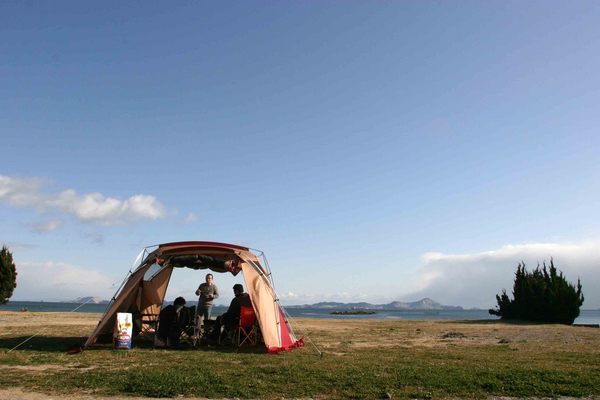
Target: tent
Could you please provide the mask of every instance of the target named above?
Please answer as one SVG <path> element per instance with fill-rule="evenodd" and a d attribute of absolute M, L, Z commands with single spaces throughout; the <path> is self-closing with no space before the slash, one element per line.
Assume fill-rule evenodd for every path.
<path fill-rule="evenodd" d="M 255 255 L 249 248 L 237 245 L 213 242 L 191 241 L 168 243 L 147 247 L 140 254 L 107 308 L 94 331 L 89 337 L 83 347 L 95 344 L 99 337 L 112 334 L 118 312 L 136 312 L 141 315 L 158 314 L 162 306 L 170 278 L 174 268 L 210 269 L 215 272 L 238 274 L 241 271 L 258 320 L 264 342 L 269 352 L 273 353 L 298 347 L 304 344 L 303 338 L 297 339 L 288 321 L 285 311 L 279 302 L 273 287 L 272 277 L 264 254 Z M 207 263 L 205 259 L 213 259 L 214 263 Z"/>

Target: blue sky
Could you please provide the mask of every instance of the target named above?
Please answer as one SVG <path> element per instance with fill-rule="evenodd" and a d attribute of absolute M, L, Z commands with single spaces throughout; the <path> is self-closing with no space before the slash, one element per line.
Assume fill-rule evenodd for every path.
<path fill-rule="evenodd" d="M 522 259 L 532 266 L 551 257 L 570 279 L 582 278 L 587 307 L 600 307 L 600 206 L 600 75 L 600 5 L 596 2 L 407 2 L 269 2 L 90 3 L 62 2 L 4 2 L 0 4 L 0 127 L 3 152 L 0 161 L 0 241 L 12 248 L 21 276 L 13 299 L 67 299 L 81 295 L 110 296 L 109 283 L 120 279 L 143 246 L 179 240 L 208 240 L 235 243 L 266 251 L 281 298 L 289 304 L 323 300 L 387 302 L 429 296 L 446 304 L 492 307 L 495 294 L 511 286 L 513 270 Z M 173 280 L 169 295 L 192 294 L 201 276 L 183 274 Z M 215 280 L 227 289 L 234 280 L 223 275 Z"/>

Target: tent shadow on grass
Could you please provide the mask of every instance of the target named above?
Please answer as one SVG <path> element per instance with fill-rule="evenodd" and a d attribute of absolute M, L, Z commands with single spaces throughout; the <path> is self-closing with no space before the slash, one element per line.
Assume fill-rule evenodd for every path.
<path fill-rule="evenodd" d="M 21 351 L 26 350 L 33 351 L 56 352 L 65 352 L 77 346 L 82 345 L 85 341 L 87 337 L 41 336 L 36 336 L 29 340 L 30 336 L 24 336 L 20 337 L 0 338 L 0 351 L 8 351 L 20 344 L 20 346 L 12 351 Z"/>
<path fill-rule="evenodd" d="M 82 345 L 86 341 L 86 337 L 43 336 L 37 336 L 29 340 L 29 335 L 20 337 L 0 338 L 0 352 L 5 352 L 10 350 L 22 343 L 18 348 L 12 351 L 33 351 L 56 352 L 63 353 Z M 153 351 L 196 352 L 243 353 L 258 354 L 266 354 L 267 350 L 262 346 L 249 346 L 238 348 L 232 345 L 212 346 L 200 346 L 195 348 L 184 344 L 180 349 L 174 349 L 154 348 L 151 342 L 147 341 L 134 341 L 133 348 L 145 351 Z M 113 350 L 112 343 L 107 343 L 88 348 L 86 351 L 100 351 Z"/>

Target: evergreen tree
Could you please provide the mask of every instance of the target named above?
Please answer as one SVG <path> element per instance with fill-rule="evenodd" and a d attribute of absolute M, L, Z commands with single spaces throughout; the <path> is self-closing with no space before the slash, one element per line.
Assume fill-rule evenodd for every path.
<path fill-rule="evenodd" d="M 584 300 L 581 284 L 579 278 L 576 286 L 569 283 L 561 272 L 557 271 L 552 259 L 548 267 L 544 261 L 542 269 L 539 265 L 534 271 L 528 273 L 523 262 L 518 264 L 513 289 L 513 295 L 514 299 L 510 299 L 504 289 L 502 295 L 496 295 L 498 306 L 494 309 L 490 309 L 488 313 L 499 316 L 503 319 L 510 319 L 543 322 L 570 324 L 579 316 L 580 308 Z"/>
<path fill-rule="evenodd" d="M 16 267 L 13 261 L 13 258 L 11 253 L 5 245 L 0 252 L 0 304 L 5 304 L 12 295 L 15 287 L 16 287 L 16 275 L 17 277 Z"/>

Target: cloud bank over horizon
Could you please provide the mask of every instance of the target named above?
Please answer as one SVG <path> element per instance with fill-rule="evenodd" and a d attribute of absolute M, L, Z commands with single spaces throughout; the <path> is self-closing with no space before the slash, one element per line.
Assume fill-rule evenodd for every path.
<path fill-rule="evenodd" d="M 417 289 L 409 293 L 388 294 L 384 298 L 381 293 L 367 293 L 357 296 L 354 290 L 342 288 L 340 292 L 335 293 L 322 290 L 311 293 L 303 293 L 302 289 L 277 293 L 283 304 L 310 304 L 324 301 L 386 303 L 396 300 L 405 301 L 414 301 L 427 297 L 446 305 L 462 306 L 466 308 L 489 308 L 495 306 L 495 295 L 506 289 L 510 295 L 517 263 L 524 261 L 529 271 L 553 258 L 556 267 L 565 274 L 568 281 L 575 283 L 580 277 L 585 298 L 583 309 L 600 308 L 600 240 L 589 240 L 576 243 L 537 243 L 503 246 L 496 250 L 463 254 L 425 253 L 422 257 L 423 263 L 412 276 L 412 286 Z M 114 294 L 116 278 L 100 272 L 60 262 L 49 261 L 44 263 L 17 262 L 18 281 L 13 300 L 32 300 L 61 301 L 86 296 L 109 298 Z M 192 299 L 190 281 L 193 288 L 203 279 L 194 271 L 177 271 L 167 293 L 169 298 L 180 295 Z M 227 304 L 230 296 L 229 289 L 235 278 L 226 274 L 218 277 L 217 285 L 224 291 L 220 303 Z"/>
<path fill-rule="evenodd" d="M 41 300 L 48 301 L 67 301 L 82 297 L 92 296 L 107 299 L 111 298 L 120 282 L 105 274 L 79 266 L 71 265 L 66 263 L 49 261 L 47 262 L 17 262 L 17 285 L 12 297 L 13 301 L 26 300 L 37 301 Z"/>
<path fill-rule="evenodd" d="M 31 208 L 41 213 L 56 212 L 72 216 L 77 220 L 83 222 L 92 222 L 104 225 L 115 225 L 132 223 L 144 219 L 154 220 L 164 218 L 167 214 L 166 208 L 155 196 L 142 194 L 133 195 L 123 200 L 98 193 L 78 194 L 74 189 L 67 189 L 56 194 L 49 194 L 42 191 L 44 181 L 39 178 L 22 178 L 0 175 L 0 200 L 14 207 L 21 208 Z M 33 227 L 39 233 L 52 231 L 60 226 L 60 221 L 54 220 L 52 225 L 39 224 Z"/>
<path fill-rule="evenodd" d="M 444 304 L 468 307 L 492 307 L 496 305 L 495 295 L 506 289 L 507 293 L 512 296 L 514 273 L 519 262 L 525 262 L 527 269 L 532 271 L 538 264 L 542 265 L 544 261 L 548 264 L 552 257 L 556 268 L 563 272 L 568 281 L 575 284 L 581 278 L 585 300 L 582 308 L 600 308 L 600 240 L 589 240 L 576 243 L 536 243 L 504 246 L 496 250 L 467 254 L 448 254 L 433 252 L 422 255 L 423 264 L 418 271 L 417 285 L 419 289 L 407 296 L 411 298 L 430 297 Z"/>

